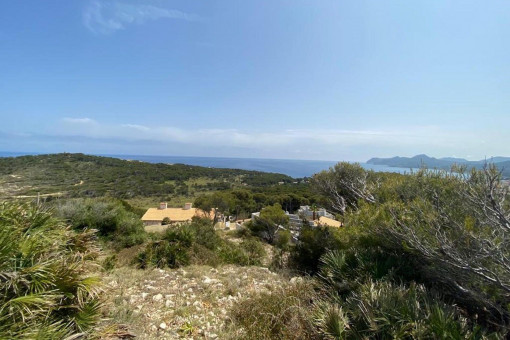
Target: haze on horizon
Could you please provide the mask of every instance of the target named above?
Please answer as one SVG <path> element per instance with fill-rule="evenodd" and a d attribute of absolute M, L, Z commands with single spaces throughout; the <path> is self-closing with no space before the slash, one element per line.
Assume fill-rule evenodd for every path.
<path fill-rule="evenodd" d="M 325 1 L 298 0 L 244 1 L 81 0 L 77 1 L 10 1 L 3 3 L 0 14 L 0 151 L 57 152 L 82 152 L 86 153 L 342 160 L 364 161 L 372 157 L 410 156 L 423 153 L 436 157 L 461 157 L 471 160 L 494 156 L 509 156 L 510 96 L 509 40 L 510 36 L 510 1 Z"/>

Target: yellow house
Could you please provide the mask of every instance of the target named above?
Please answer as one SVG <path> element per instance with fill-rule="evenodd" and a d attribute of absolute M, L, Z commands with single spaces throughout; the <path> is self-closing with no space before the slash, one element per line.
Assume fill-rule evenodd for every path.
<path fill-rule="evenodd" d="M 142 220 L 145 226 L 156 225 L 160 225 L 165 218 L 169 218 L 171 223 L 178 223 L 190 221 L 195 216 L 208 218 L 213 219 L 215 213 L 212 211 L 209 213 L 204 213 L 202 210 L 192 207 L 192 203 L 186 203 L 183 208 L 168 208 L 166 202 L 161 202 L 159 208 L 149 208 L 145 214 L 143 215 Z"/>

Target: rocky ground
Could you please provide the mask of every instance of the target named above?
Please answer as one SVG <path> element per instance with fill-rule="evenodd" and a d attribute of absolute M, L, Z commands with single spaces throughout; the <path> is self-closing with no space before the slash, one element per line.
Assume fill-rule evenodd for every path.
<path fill-rule="evenodd" d="M 263 267 L 249 267 L 227 266 L 216 268 L 204 266 L 190 266 L 179 269 L 169 269 L 139 270 L 127 267 L 116 269 L 105 277 L 107 302 L 106 309 L 109 322 L 126 325 L 129 333 L 136 335 L 136 339 L 235 339 L 239 330 L 235 330 L 230 322 L 232 306 L 255 293 L 270 291 L 289 283 L 289 279 L 270 271 Z"/>

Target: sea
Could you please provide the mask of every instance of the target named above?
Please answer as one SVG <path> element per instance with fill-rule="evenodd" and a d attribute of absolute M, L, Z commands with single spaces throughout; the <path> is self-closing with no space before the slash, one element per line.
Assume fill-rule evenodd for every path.
<path fill-rule="evenodd" d="M 179 164 L 183 164 L 215 168 L 224 168 L 250 170 L 285 174 L 294 178 L 298 178 L 309 177 L 323 170 L 327 170 L 339 161 L 309 160 L 275 159 L 247 158 L 204 157 L 174 156 L 125 155 L 95 154 L 98 156 L 104 156 L 117 158 L 127 160 L 134 160 L 151 163 Z M 364 169 L 380 172 L 409 173 L 414 169 L 405 168 L 391 167 L 381 165 L 375 165 L 364 163 L 359 163 Z M 25 155 L 36 155 L 39 153 L 21 152 L 0 152 L 0 157 L 15 157 Z"/>

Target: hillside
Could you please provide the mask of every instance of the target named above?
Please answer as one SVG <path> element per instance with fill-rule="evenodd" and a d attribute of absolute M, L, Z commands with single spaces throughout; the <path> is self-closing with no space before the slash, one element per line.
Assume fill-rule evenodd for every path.
<path fill-rule="evenodd" d="M 279 182 L 292 182 L 292 178 L 286 175 L 233 169 L 222 169 L 210 168 L 180 164 L 155 164 L 80 154 L 56 154 L 0 158 L 0 197 L 21 196 L 32 196 L 38 193 L 58 196 L 64 194 L 71 197 L 78 197 L 83 196 L 94 197 L 106 195 L 122 198 L 160 196 L 175 194 L 188 195 L 190 191 L 198 192 L 227 189 L 237 186 L 261 187 L 273 185 Z"/>
<path fill-rule="evenodd" d="M 465 165 L 469 168 L 473 168 L 481 169 L 486 162 L 486 160 L 470 161 L 460 158 L 447 157 L 445 158 L 438 158 L 430 157 L 424 154 L 423 154 L 412 157 L 398 157 L 386 158 L 372 158 L 366 162 L 369 164 L 378 165 L 384 165 L 392 167 L 413 168 L 420 168 L 424 166 L 433 169 L 450 169 L 454 165 Z M 510 177 L 510 157 L 493 157 L 487 159 L 487 162 L 496 164 L 503 172 L 504 177 Z"/>

